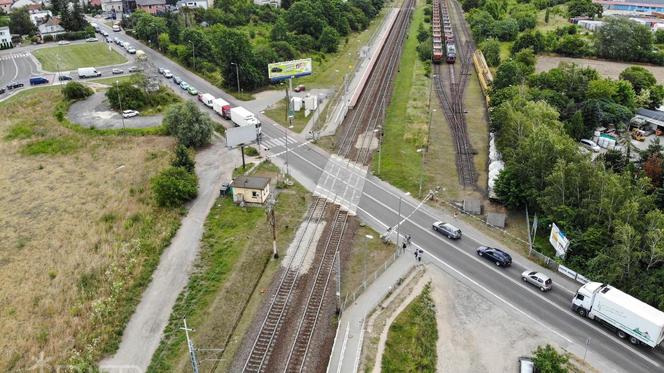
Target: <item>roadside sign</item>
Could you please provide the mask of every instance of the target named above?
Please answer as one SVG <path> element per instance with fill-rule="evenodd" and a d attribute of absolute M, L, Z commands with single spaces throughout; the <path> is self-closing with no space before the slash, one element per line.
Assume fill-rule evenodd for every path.
<path fill-rule="evenodd" d="M 297 60 L 279 62 L 268 64 L 268 74 L 269 78 L 272 82 L 276 82 L 292 78 L 311 75 L 312 71 L 312 59 L 310 58 Z"/>
<path fill-rule="evenodd" d="M 564 257 L 569 246 L 570 240 L 566 237 L 565 233 L 560 230 L 555 223 L 552 223 L 550 236 L 549 241 L 556 251 L 556 256 Z"/>

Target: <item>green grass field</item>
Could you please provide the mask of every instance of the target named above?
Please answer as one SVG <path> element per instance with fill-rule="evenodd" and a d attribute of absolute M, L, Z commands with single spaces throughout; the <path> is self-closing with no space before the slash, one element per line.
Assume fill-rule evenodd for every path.
<path fill-rule="evenodd" d="M 399 315 L 390 326 L 383 356 L 381 370 L 383 372 L 436 372 L 437 355 L 436 344 L 438 337 L 435 306 L 430 294 L 430 284 L 428 284 L 419 296 L 412 301 Z"/>
<path fill-rule="evenodd" d="M 83 67 L 97 67 L 125 63 L 127 59 L 115 51 L 111 49 L 104 43 L 97 42 L 95 43 L 88 43 L 49 47 L 37 49 L 32 52 L 42 65 L 43 70 L 52 72 L 59 71 L 68 71 Z"/>
<path fill-rule="evenodd" d="M 567 5 L 559 5 L 550 9 L 549 22 L 545 24 L 545 18 L 546 10 L 542 10 L 538 13 L 538 17 L 536 29 L 542 32 L 550 31 L 562 26 L 570 25 L 566 16 L 567 12 Z"/>
<path fill-rule="evenodd" d="M 424 19 L 424 1 L 419 1 L 415 10 L 404 46 L 397 75 L 395 79 L 392 98 L 387 110 L 384 127 L 384 134 L 382 148 L 382 155 L 375 154 L 372 159 L 372 169 L 374 173 L 398 188 L 413 193 L 416 197 L 419 190 L 419 182 L 422 171 L 422 154 L 416 151 L 426 146 L 429 116 L 428 99 L 430 92 L 430 79 L 424 75 L 424 65 L 430 63 L 420 61 L 416 51 L 418 43 L 416 37 L 418 24 Z"/>

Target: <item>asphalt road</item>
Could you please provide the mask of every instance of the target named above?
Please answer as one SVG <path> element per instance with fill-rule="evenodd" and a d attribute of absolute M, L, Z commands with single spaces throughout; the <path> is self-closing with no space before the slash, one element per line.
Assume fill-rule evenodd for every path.
<path fill-rule="evenodd" d="M 435 234 L 431 229 L 431 222 L 440 220 L 443 214 L 425 206 L 415 212 L 402 226 L 402 233 L 409 234 L 413 237 L 413 243 L 421 247 L 449 270 L 467 278 L 471 284 L 489 292 L 538 324 L 543 326 L 573 344 L 584 347 L 587 338 L 591 338 L 589 352 L 602 357 L 625 372 L 664 372 L 664 352 L 660 346 L 657 350 L 641 347 L 634 347 L 588 319 L 583 319 L 570 311 L 570 300 L 577 286 L 557 274 L 552 274 L 555 288 L 551 293 L 541 293 L 535 288 L 522 283 L 520 279 L 521 272 L 527 268 L 546 270 L 512 252 L 514 260 L 512 268 L 502 269 L 478 257 L 474 251 L 476 247 L 492 240 L 473 229 L 466 229 L 464 224 L 458 223 L 467 233 L 461 240 L 453 242 Z M 268 118 L 258 115 L 263 124 L 264 144 L 271 144 L 270 151 L 273 161 L 283 169 L 287 161 L 289 173 L 307 188 L 313 192 L 330 155 L 306 142 L 302 135 L 288 134 L 290 152 L 286 152 L 286 131 Z M 399 196 L 403 198 L 401 205 L 401 215 L 406 216 L 412 213 L 418 201 L 370 175 L 365 183 L 358 209 L 358 217 L 380 232 L 397 223 L 398 217 Z M 138 46 L 148 54 L 148 58 L 158 67 L 165 67 L 184 79 L 198 89 L 223 98 L 233 105 L 243 104 L 202 79 L 139 42 L 123 34 L 122 38 Z M 212 117 L 230 127 L 228 123 L 211 112 Z"/>

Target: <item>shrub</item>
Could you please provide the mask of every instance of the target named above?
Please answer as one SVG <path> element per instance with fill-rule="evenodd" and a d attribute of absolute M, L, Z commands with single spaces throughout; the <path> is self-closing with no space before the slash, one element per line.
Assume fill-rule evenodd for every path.
<path fill-rule="evenodd" d="M 195 174 L 189 172 L 185 169 L 180 167 L 169 167 L 156 176 L 151 181 L 152 189 L 156 203 L 162 207 L 178 207 L 197 196 L 197 178 Z"/>
<path fill-rule="evenodd" d="M 135 86 L 130 82 L 123 82 L 113 86 L 107 90 L 106 95 L 112 108 L 117 110 L 121 109 L 139 109 L 145 106 L 148 102 L 148 98 L 145 92 L 141 89 Z"/>
<path fill-rule="evenodd" d="M 201 112 L 197 105 L 194 102 L 189 101 L 173 106 L 166 114 L 164 120 L 164 124 L 170 135 L 176 137 L 181 144 L 188 147 L 199 147 L 208 143 L 211 137 L 213 128 L 210 117 L 205 113 Z"/>
<path fill-rule="evenodd" d="M 193 160 L 189 151 L 184 145 L 180 144 L 175 148 L 175 157 L 171 163 L 172 167 L 178 167 L 183 168 L 189 172 L 193 172 L 195 167 L 195 161 Z"/>
<path fill-rule="evenodd" d="M 93 90 L 91 88 L 87 87 L 82 84 L 78 82 L 72 82 L 67 83 L 63 89 L 63 94 L 67 100 L 77 100 L 86 98 L 93 94 Z"/>
<path fill-rule="evenodd" d="M 259 154 L 258 150 L 253 147 L 245 147 L 244 150 L 244 154 L 248 156 L 258 156 Z"/>

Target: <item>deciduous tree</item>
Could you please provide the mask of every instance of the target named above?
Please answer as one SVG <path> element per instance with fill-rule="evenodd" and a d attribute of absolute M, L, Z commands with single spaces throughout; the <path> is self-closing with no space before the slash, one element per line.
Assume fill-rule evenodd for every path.
<path fill-rule="evenodd" d="M 178 139 L 179 143 L 187 147 L 199 147 L 209 143 L 212 133 L 212 124 L 209 116 L 205 113 L 201 112 L 197 105 L 190 100 L 185 103 L 174 105 L 166 114 L 164 118 L 164 124 L 170 134 Z"/>

